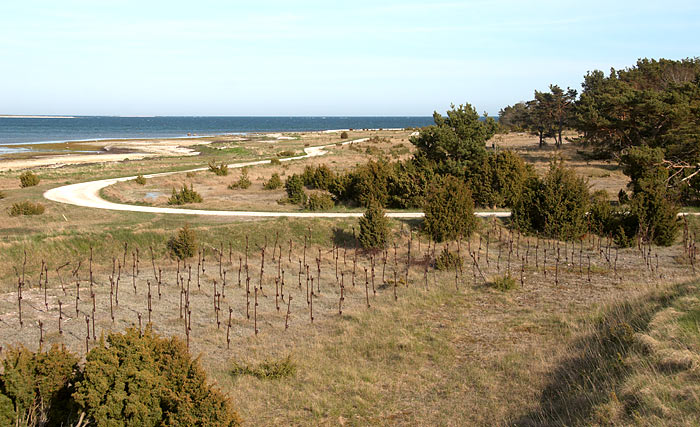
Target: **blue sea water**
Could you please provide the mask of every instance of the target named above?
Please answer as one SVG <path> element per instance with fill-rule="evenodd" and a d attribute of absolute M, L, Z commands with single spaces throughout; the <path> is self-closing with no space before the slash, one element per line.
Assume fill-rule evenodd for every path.
<path fill-rule="evenodd" d="M 0 118 L 0 145 L 5 145 L 4 152 L 17 150 L 6 145 L 18 144 L 125 138 L 162 138 L 185 137 L 189 134 L 211 135 L 264 132 L 293 132 L 341 129 L 364 129 L 422 127 L 432 123 L 432 117 L 242 117 L 128 117 L 79 116 L 72 118 Z"/>

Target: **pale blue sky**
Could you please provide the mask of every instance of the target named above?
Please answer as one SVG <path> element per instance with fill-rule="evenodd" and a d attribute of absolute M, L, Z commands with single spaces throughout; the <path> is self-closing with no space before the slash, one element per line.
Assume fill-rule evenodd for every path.
<path fill-rule="evenodd" d="M 532 97 L 533 89 L 545 89 L 550 82 L 579 89 L 583 74 L 588 70 L 632 65 L 639 57 L 681 58 L 700 55 L 700 1 L 451 1 L 439 2 L 359 0 L 348 2 L 311 1 L 154 1 L 80 0 L 60 1 L 4 0 L 0 5 L 0 114 L 165 115 L 426 115 L 447 109 L 450 103 L 472 102 L 478 110 L 496 114 L 501 106 Z"/>

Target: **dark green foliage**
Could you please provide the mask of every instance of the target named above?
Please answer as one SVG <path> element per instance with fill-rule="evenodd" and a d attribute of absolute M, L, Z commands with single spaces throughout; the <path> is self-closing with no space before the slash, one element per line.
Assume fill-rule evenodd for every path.
<path fill-rule="evenodd" d="M 328 191 L 334 184 L 336 177 L 335 173 L 330 168 L 324 164 L 316 167 L 310 166 L 306 166 L 302 176 L 304 185 L 310 188 L 324 190 Z"/>
<path fill-rule="evenodd" d="M 176 425 L 207 425 L 228 426 L 241 424 L 238 416 L 230 407 L 226 398 L 221 392 L 207 385 L 206 376 L 198 361 L 191 358 L 183 342 L 177 338 L 160 338 L 147 327 L 144 333 L 134 328 L 127 329 L 124 334 L 109 334 L 106 346 L 103 341 L 87 355 L 82 379 L 75 384 L 74 399 L 93 425 L 132 425 L 137 426 Z"/>
<path fill-rule="evenodd" d="M 75 406 L 71 398 L 72 387 L 78 368 L 78 358 L 64 349 L 53 345 L 49 351 L 34 353 L 23 347 L 7 349 L 3 363 L 3 372 L 0 376 L 0 425 L 43 425 L 51 420 L 76 421 Z"/>
<path fill-rule="evenodd" d="M 223 162 L 218 165 L 217 165 L 213 160 L 209 162 L 208 167 L 211 172 L 218 176 L 227 176 L 228 174 L 228 165 L 224 164 Z"/>
<path fill-rule="evenodd" d="M 637 234 L 639 226 L 636 216 L 630 215 L 628 206 L 623 205 L 616 207 L 611 204 L 605 191 L 599 190 L 592 194 L 589 210 L 589 222 L 591 232 L 606 236 L 612 236 L 616 244 L 621 247 L 628 247 L 632 245 Z"/>
<path fill-rule="evenodd" d="M 193 190 L 192 183 L 188 189 L 183 183 L 183 186 L 179 192 L 173 188 L 171 197 L 169 198 L 167 203 L 170 205 L 182 205 L 190 203 L 201 203 L 203 199 L 200 194 Z"/>
<path fill-rule="evenodd" d="M 332 209 L 335 205 L 334 201 L 329 194 L 317 193 L 313 193 L 309 195 L 308 200 L 306 206 L 307 209 L 313 211 L 326 211 Z"/>
<path fill-rule="evenodd" d="M 532 177 L 528 180 L 521 196 L 513 205 L 511 219 L 515 227 L 527 232 L 540 233 L 548 237 L 570 240 L 578 238 L 587 231 L 586 216 L 590 197 L 586 181 L 578 176 L 570 169 L 566 168 L 559 162 L 553 162 L 548 173 L 543 179 Z"/>
<path fill-rule="evenodd" d="M 340 138 L 343 139 L 348 139 L 348 135 L 347 131 L 342 131 L 340 135 Z"/>
<path fill-rule="evenodd" d="M 517 288 L 517 283 L 515 279 L 508 275 L 504 275 L 502 276 L 497 276 L 492 279 L 488 284 L 490 286 L 500 291 L 505 292 Z"/>
<path fill-rule="evenodd" d="M 448 176 L 444 178 L 436 179 L 427 194 L 424 209 L 425 216 L 423 224 L 425 230 L 435 241 L 439 242 L 460 237 L 468 237 L 476 228 L 477 222 L 473 213 L 474 205 L 470 191 L 465 183 L 454 177 Z"/>
<path fill-rule="evenodd" d="M 672 245 L 679 229 L 679 225 L 677 215 L 679 210 L 677 205 L 671 200 L 664 181 L 656 180 L 642 180 L 638 183 L 640 190 L 634 194 L 630 202 L 630 214 L 637 219 L 642 236 L 652 241 L 657 245 L 668 246 Z"/>
<path fill-rule="evenodd" d="M 456 253 L 450 251 L 445 247 L 435 261 L 435 268 L 442 271 L 449 270 L 458 269 L 462 267 L 463 263 L 463 259 L 459 257 Z"/>
<path fill-rule="evenodd" d="M 135 184 L 142 185 L 142 186 L 146 184 L 146 180 L 144 176 L 140 174 L 134 179 Z"/>
<path fill-rule="evenodd" d="M 20 186 L 23 188 L 38 185 L 40 181 L 39 177 L 32 172 L 30 171 L 26 171 L 19 176 L 20 182 Z"/>
<path fill-rule="evenodd" d="M 358 237 L 361 246 L 366 249 L 380 249 L 385 247 L 388 241 L 389 229 L 389 223 L 383 208 L 379 202 L 371 201 L 364 214 L 359 220 L 360 231 Z"/>
<path fill-rule="evenodd" d="M 293 157 L 297 155 L 298 154 L 294 151 L 288 150 L 284 151 L 282 151 L 278 153 L 277 152 L 277 156 L 282 158 L 289 157 Z"/>
<path fill-rule="evenodd" d="M 33 203 L 29 201 L 24 201 L 20 202 L 13 203 L 9 210 L 9 215 L 15 217 L 13 216 L 28 215 L 40 215 L 44 213 L 45 209 L 44 205 L 37 203 Z"/>
<path fill-rule="evenodd" d="M 233 366 L 230 374 L 234 377 L 244 375 L 249 375 L 262 380 L 279 379 L 294 376 L 297 368 L 295 363 L 292 361 L 290 355 L 280 360 L 267 360 L 255 366 L 243 365 L 233 361 Z"/>
<path fill-rule="evenodd" d="M 432 161 L 441 162 L 468 162 L 472 164 L 480 161 L 486 154 L 485 144 L 494 134 L 497 126 L 493 119 L 481 121 L 477 112 L 469 103 L 456 108 L 452 104 L 452 109 L 447 112 L 447 118 L 435 112 L 433 116 L 435 124 L 422 129 L 419 136 L 411 138 L 411 142 L 417 147 L 420 153 Z"/>
<path fill-rule="evenodd" d="M 343 195 L 335 194 L 337 198 L 341 199 L 352 200 L 362 206 L 368 206 L 370 202 L 376 201 L 383 206 L 387 205 L 389 197 L 388 186 L 389 177 L 392 172 L 392 166 L 384 160 L 376 161 L 371 160 L 365 164 L 357 167 L 349 174 L 347 182 L 344 188 L 345 192 Z"/>
<path fill-rule="evenodd" d="M 252 184 L 248 176 L 248 169 L 249 168 L 245 167 L 241 169 L 239 180 L 232 183 L 227 187 L 230 189 L 245 189 L 249 188 Z"/>
<path fill-rule="evenodd" d="M 168 251 L 172 257 L 182 260 L 192 257 L 197 253 L 198 247 L 198 240 L 195 231 L 190 228 L 188 224 L 185 224 L 182 228 L 178 230 L 177 234 L 171 237 L 166 244 Z"/>
<path fill-rule="evenodd" d="M 524 102 L 519 102 L 511 106 L 507 106 L 499 111 L 499 120 L 498 118 L 499 131 L 503 132 L 520 131 L 528 130 L 529 116 L 528 104 Z"/>
<path fill-rule="evenodd" d="M 634 221 L 643 237 L 652 241 L 657 244 L 667 246 L 672 244 L 678 231 L 677 213 L 679 209 L 676 203 L 676 194 L 668 188 L 669 182 L 669 172 L 663 165 L 663 152 L 660 148 L 640 147 L 631 147 L 624 150 L 620 160 L 623 167 L 623 172 L 631 178 L 628 186 L 632 191 L 632 196 L 629 202 L 629 210 L 630 221 Z"/>
<path fill-rule="evenodd" d="M 534 176 L 534 171 L 516 154 L 510 151 L 500 151 L 496 153 L 489 153 L 483 162 L 468 170 L 464 171 L 466 180 L 474 198 L 475 205 L 485 207 L 511 207 L 520 196 L 528 179 Z"/>
<path fill-rule="evenodd" d="M 304 190 L 304 182 L 302 176 L 296 175 L 291 175 L 286 179 L 285 186 L 286 191 L 288 196 L 289 202 L 302 205 L 306 203 L 307 198 L 306 194 Z"/>
<path fill-rule="evenodd" d="M 273 190 L 281 188 L 282 184 L 282 182 L 278 173 L 273 173 L 270 178 L 265 184 L 264 182 L 263 188 L 267 190 Z"/>
<path fill-rule="evenodd" d="M 612 69 L 607 77 L 602 71 L 589 72 L 584 78 L 583 89 L 576 111 L 576 128 L 584 134 L 580 141 L 594 146 L 601 151 L 612 155 L 632 146 L 661 147 L 668 156 L 682 158 L 691 164 L 696 164 L 700 151 L 700 58 L 679 60 L 659 60 L 639 59 L 635 66 L 621 70 Z"/>

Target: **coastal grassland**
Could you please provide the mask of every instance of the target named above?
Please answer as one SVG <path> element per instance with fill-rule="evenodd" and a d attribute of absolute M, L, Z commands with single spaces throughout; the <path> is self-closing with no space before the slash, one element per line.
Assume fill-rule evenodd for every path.
<path fill-rule="evenodd" d="M 620 250 L 616 269 L 602 257 L 595 240 L 585 240 L 581 259 L 592 258 L 591 281 L 579 261 L 579 246 L 564 251 L 564 243 L 540 241 L 538 268 L 534 263 L 534 252 L 522 267 L 517 255 L 535 248 L 535 239 L 512 234 L 498 221 L 481 221 L 476 236 L 461 242 L 462 252 L 469 248 L 477 253 L 484 277 L 509 273 L 524 284 L 506 293 L 490 288 L 467 258 L 462 273 L 429 269 L 426 284 L 423 261 L 428 241 L 415 231 L 419 221 L 391 221 L 392 239 L 383 281 L 381 253 L 375 259 L 375 282 L 372 286 L 370 254 L 359 250 L 356 283 L 352 284 L 355 220 L 305 219 L 241 220 L 198 218 L 191 224 L 205 252 L 206 268 L 197 287 L 197 258 L 191 260 L 191 351 L 200 357 L 211 378 L 226 392 L 245 421 L 253 425 L 292 424 L 505 424 L 519 420 L 544 419 L 540 401 L 578 339 L 590 333 L 589 323 L 617 301 L 630 300 L 686 279 L 691 273 L 681 246 L 653 249 L 660 259 L 658 269 L 648 266 L 635 248 Z M 147 322 L 147 289 L 150 280 L 154 307 L 151 320 L 157 334 L 186 338 L 180 313 L 181 294 L 175 280 L 178 263 L 165 257 L 165 241 L 191 217 L 86 210 L 78 207 L 65 207 L 68 218 L 80 217 L 82 230 L 66 227 L 58 231 L 43 223 L 4 232 L 2 245 L 4 293 L 0 295 L 0 344 L 22 343 L 36 349 L 40 333 L 36 322 L 43 321 L 45 345 L 62 344 L 81 355 L 85 345 L 85 316 L 91 317 L 88 265 L 90 245 L 93 249 L 96 336 L 131 326 Z M 122 262 L 124 241 L 128 244 L 114 321 L 110 319 L 109 298 L 112 258 Z M 23 327 L 19 328 L 13 267 L 22 268 L 23 250 L 27 249 L 27 285 L 23 292 Z M 298 274 L 305 239 L 307 264 L 319 290 L 313 298 L 313 324 L 306 298 L 306 273 Z M 251 285 L 249 318 L 246 314 L 245 270 L 240 288 L 237 281 L 238 268 L 245 256 L 245 237 L 248 236 Z M 217 248 L 222 250 L 222 269 L 228 273 L 218 328 L 213 303 L 215 280 L 221 293 Z M 41 259 L 49 262 L 49 284 L 45 308 L 44 290 L 37 286 Z M 148 247 L 154 247 L 156 268 L 163 269 L 162 297 L 158 297 Z M 284 270 L 286 298 L 276 307 L 275 279 L 278 269 Z M 336 258 L 344 283 L 343 314 L 339 314 L 339 286 L 335 271 Z M 76 308 L 76 281 L 71 272 L 80 261 L 81 296 Z M 58 299 L 63 302 L 64 335 L 57 334 Z M 137 246 L 140 251 L 140 271 L 132 278 L 132 257 Z M 61 272 L 65 293 L 53 268 L 70 260 L 72 265 Z M 232 309 L 231 343 L 226 343 L 228 308 Z M 551 254 L 556 244 L 563 249 L 558 268 Z M 253 305 L 253 288 L 261 283 L 257 310 Z M 274 372 L 270 375 L 247 375 L 239 366 L 251 367 L 250 372 Z M 551 245 L 546 267 L 542 260 L 544 244 Z M 412 248 L 411 266 L 406 277 L 409 241 Z M 285 329 L 286 303 L 290 305 L 289 329 Z M 260 283 L 263 246 L 266 250 L 263 279 Z M 322 272 L 317 275 L 315 258 L 321 255 Z M 512 244 L 515 251 L 509 265 L 507 253 Z M 393 242 L 397 249 L 397 265 L 393 260 Z M 179 265 L 186 282 L 188 268 Z M 458 243 L 448 242 L 454 252 Z M 487 263 L 486 238 L 490 245 Z"/>

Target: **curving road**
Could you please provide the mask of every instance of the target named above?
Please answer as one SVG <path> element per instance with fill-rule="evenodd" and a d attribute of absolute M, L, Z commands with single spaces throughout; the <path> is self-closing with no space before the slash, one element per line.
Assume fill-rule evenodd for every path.
<path fill-rule="evenodd" d="M 272 212 L 250 211 L 225 211 L 144 206 L 116 203 L 105 200 L 99 196 L 100 190 L 116 183 L 133 179 L 137 176 L 113 178 L 74 184 L 53 188 L 44 193 L 44 198 L 56 202 L 91 208 L 121 211 L 189 215 L 219 216 L 230 217 L 264 217 L 341 218 L 358 217 L 363 216 L 361 212 L 346 213 L 334 212 Z M 304 149 L 304 155 L 280 159 L 282 162 L 320 156 L 327 154 L 326 148 L 336 144 L 308 147 Z M 388 212 L 386 216 L 394 218 L 423 218 L 423 212 Z M 229 164 L 228 167 L 232 169 L 265 164 L 270 164 L 270 160 Z M 144 175 L 145 178 L 151 178 L 189 172 L 206 170 L 209 168 L 204 167 L 185 171 L 169 172 Z M 510 212 L 476 212 L 475 215 L 485 217 L 489 216 L 504 217 L 510 216 Z M 354 143 L 366 142 L 368 137 L 344 142 L 343 145 Z"/>

